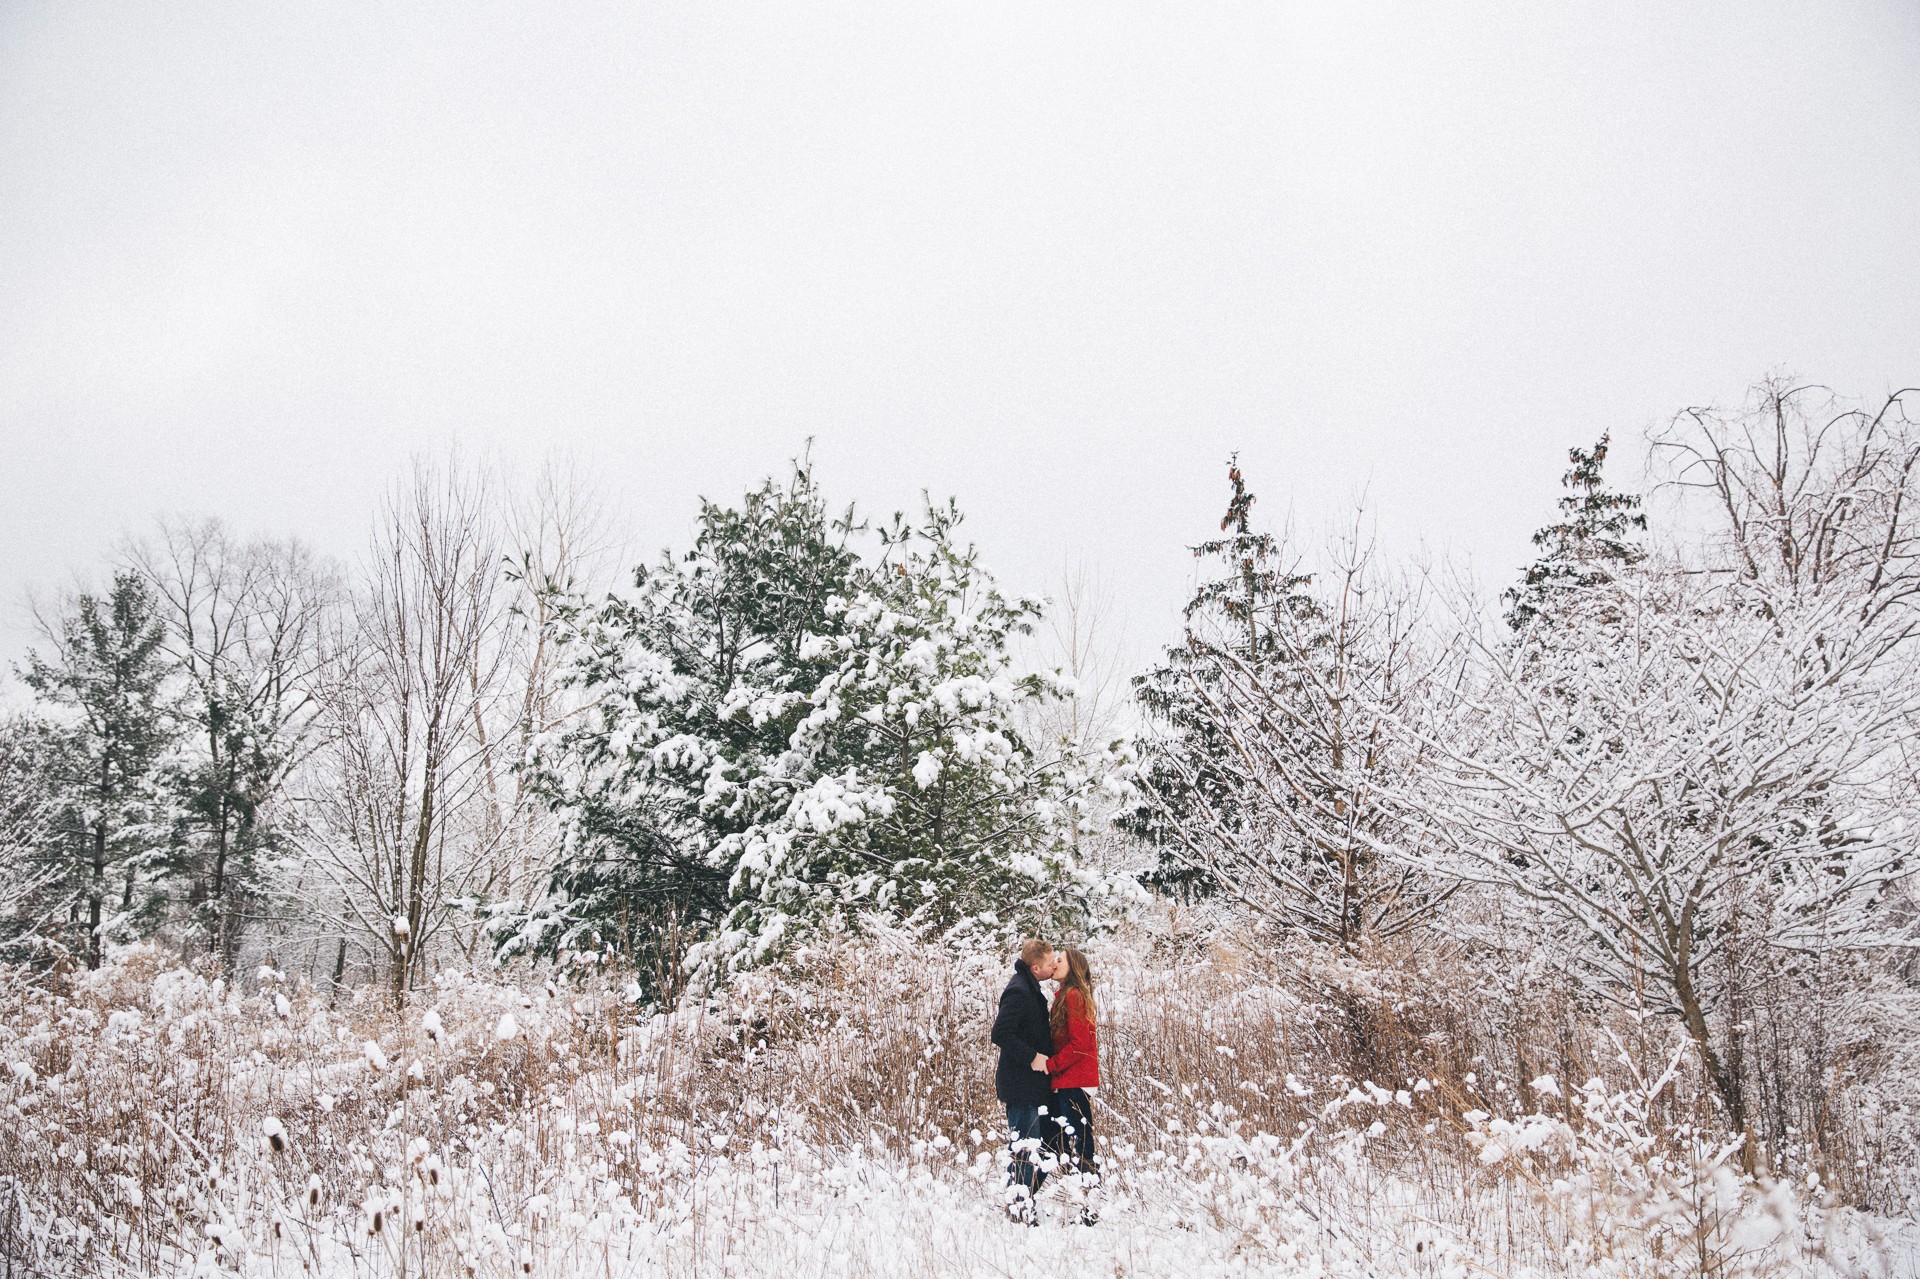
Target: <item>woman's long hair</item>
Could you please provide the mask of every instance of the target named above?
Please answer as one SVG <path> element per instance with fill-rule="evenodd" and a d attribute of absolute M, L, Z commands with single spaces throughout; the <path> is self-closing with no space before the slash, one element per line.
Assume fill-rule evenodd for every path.
<path fill-rule="evenodd" d="M 1068 992 L 1078 991 L 1084 1003 L 1085 1014 L 1090 1023 L 1098 1018 L 1094 997 L 1094 984 L 1086 956 L 1076 948 L 1069 946 L 1063 951 L 1067 960 L 1068 972 L 1054 998 L 1050 1012 L 1051 1029 L 1056 1041 L 1066 1035 L 1068 1028 Z"/>

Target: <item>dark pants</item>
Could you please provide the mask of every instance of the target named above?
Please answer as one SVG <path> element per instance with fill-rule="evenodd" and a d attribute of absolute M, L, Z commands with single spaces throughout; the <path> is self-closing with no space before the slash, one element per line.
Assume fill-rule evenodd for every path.
<path fill-rule="evenodd" d="M 1053 1095 L 1058 1146 L 1068 1166 L 1087 1176 L 1098 1178 L 1098 1159 L 1095 1155 L 1090 1096 L 1084 1088 L 1057 1089 Z"/>
<path fill-rule="evenodd" d="M 1053 1122 L 1054 1106 L 1032 1106 L 1008 1104 L 1006 1108 L 1010 1135 L 1009 1198 L 1012 1202 L 1030 1198 L 1037 1194 L 1047 1175 L 1043 1162 L 1051 1163 L 1051 1156 L 1045 1153 L 1051 1133 L 1057 1130 Z"/>

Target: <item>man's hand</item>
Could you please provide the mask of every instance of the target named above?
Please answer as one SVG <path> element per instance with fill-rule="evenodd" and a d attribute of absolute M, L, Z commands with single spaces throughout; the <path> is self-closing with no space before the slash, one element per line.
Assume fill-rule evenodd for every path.
<path fill-rule="evenodd" d="M 1048 1068 L 1048 1058 L 1043 1054 L 1036 1054 L 1033 1060 L 1031 1068 L 1035 1071 L 1040 1072 L 1046 1072 Z"/>

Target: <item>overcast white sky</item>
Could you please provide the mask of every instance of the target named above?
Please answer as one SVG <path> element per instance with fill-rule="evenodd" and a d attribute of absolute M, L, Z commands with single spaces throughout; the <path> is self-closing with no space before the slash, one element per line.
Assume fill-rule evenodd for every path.
<path fill-rule="evenodd" d="M 697 493 L 726 498 L 785 462 L 809 435 L 831 492 L 891 510 L 926 488 L 958 495 L 993 566 L 1021 589 L 1044 589 L 1066 557 L 1086 557 L 1121 591 L 1141 641 L 1165 639 L 1193 568 L 1185 549 L 1219 518 L 1227 453 L 1239 449 L 1266 515 L 1317 524 L 1367 485 L 1387 543 L 1449 551 L 1496 581 L 1524 561 L 1571 444 L 1633 434 L 1684 404 L 1730 400 L 1765 372 L 1790 369 L 1867 396 L 1920 377 L 1920 8 L 1909 3 L 1389 4 L 571 4 L 7 3 L 0 5 L 0 600 L 64 581 L 158 511 L 206 513 L 355 554 L 375 500 L 414 452 L 448 444 L 523 466 L 550 452 L 580 454 L 626 507 L 640 546 L 684 542 Z M 20 614 L 10 606 L 0 652 L 18 652 Z"/>

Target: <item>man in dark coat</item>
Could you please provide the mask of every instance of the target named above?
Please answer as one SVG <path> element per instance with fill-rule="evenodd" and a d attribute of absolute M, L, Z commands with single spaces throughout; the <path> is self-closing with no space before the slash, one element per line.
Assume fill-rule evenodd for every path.
<path fill-rule="evenodd" d="M 1038 982 L 1053 978 L 1057 960 L 1050 944 L 1033 938 L 1023 942 L 1013 975 L 1001 996 L 991 1038 L 999 1050 L 995 1091 L 1007 1110 L 1011 1155 L 1007 1199 L 1010 1216 L 1016 1221 L 1038 1224 L 1033 1198 L 1046 1177 L 1038 1157 L 1053 1091 L 1047 1065 L 1054 1048 L 1046 998 Z"/>

